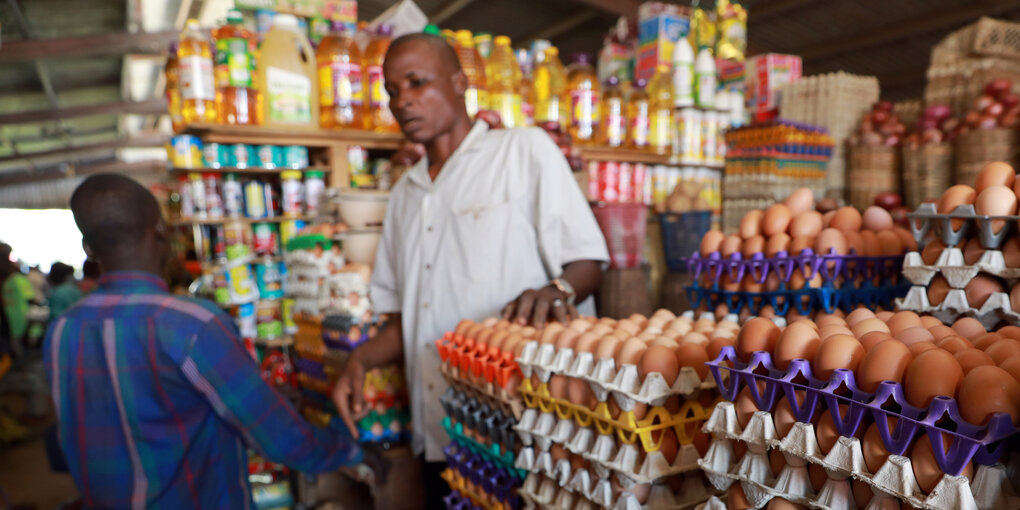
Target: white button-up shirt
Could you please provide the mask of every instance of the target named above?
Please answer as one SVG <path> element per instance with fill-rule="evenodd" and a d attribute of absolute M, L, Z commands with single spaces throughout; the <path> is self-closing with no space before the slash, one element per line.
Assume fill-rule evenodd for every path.
<path fill-rule="evenodd" d="M 562 273 L 562 266 L 577 260 L 608 261 L 607 245 L 592 213 L 560 150 L 546 133 L 539 128 L 491 130 L 479 120 L 445 164 L 434 182 L 429 176 L 427 158 L 423 158 L 400 179 L 391 192 L 371 284 L 372 304 L 378 313 L 402 312 L 404 350 L 410 396 L 416 453 L 426 452 L 427 461 L 443 461 L 442 449 L 449 441 L 440 423 L 444 415 L 438 399 L 447 388 L 440 372 L 440 361 L 434 342 L 464 319 L 481 320 L 499 314 L 504 306 L 527 289 L 542 287 Z M 585 315 L 595 315 L 591 298 L 578 309 Z"/>

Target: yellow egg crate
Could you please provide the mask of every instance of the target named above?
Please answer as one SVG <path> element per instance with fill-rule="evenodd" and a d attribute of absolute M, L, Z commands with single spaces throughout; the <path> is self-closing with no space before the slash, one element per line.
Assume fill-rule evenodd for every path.
<path fill-rule="evenodd" d="M 447 482 L 452 489 L 457 491 L 462 495 L 470 499 L 475 505 L 487 510 L 513 510 L 512 507 L 500 501 L 496 500 L 493 496 L 486 493 L 474 483 L 460 475 L 457 471 L 451 468 L 447 468 L 441 473 L 441 477 Z"/>
<path fill-rule="evenodd" d="M 614 434 L 625 444 L 633 444 L 640 439 L 641 445 L 646 452 L 658 451 L 664 436 L 660 433 L 657 440 L 653 438 L 653 434 L 670 428 L 674 430 L 680 445 L 691 444 L 697 431 L 711 415 L 716 404 L 724 400 L 718 394 L 709 406 L 704 406 L 696 399 L 684 399 L 676 413 L 671 413 L 665 406 L 650 406 L 642 419 L 637 419 L 633 410 L 622 411 L 615 420 L 610 413 L 608 400 L 600 402 L 593 409 L 551 396 L 546 382 L 534 388 L 530 379 L 524 379 L 519 389 L 525 404 L 531 408 L 536 408 L 545 413 L 554 413 L 562 419 L 570 419 L 585 427 L 593 425 L 602 434 Z"/>

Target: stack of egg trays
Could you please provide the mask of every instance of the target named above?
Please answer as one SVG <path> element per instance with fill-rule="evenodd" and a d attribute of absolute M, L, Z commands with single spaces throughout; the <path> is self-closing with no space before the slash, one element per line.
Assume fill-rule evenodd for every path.
<path fill-rule="evenodd" d="M 579 469 L 572 473 L 567 460 L 560 460 L 553 476 L 545 472 L 529 474 L 519 492 L 521 498 L 526 504 L 526 508 L 539 508 L 555 510 L 592 510 L 602 508 L 611 508 L 615 510 L 681 510 L 692 509 L 712 496 L 709 488 L 700 472 L 683 479 L 680 490 L 675 493 L 666 485 L 653 485 L 650 489 L 646 503 L 642 505 L 632 493 L 624 491 L 614 500 L 612 487 L 609 480 L 599 480 L 593 484 L 586 469 Z"/>
<path fill-rule="evenodd" d="M 505 415 L 502 411 L 468 395 L 449 388 L 439 399 L 447 416 L 443 421 L 442 425 L 452 439 L 475 449 L 499 463 L 509 471 L 515 470 L 514 464 L 515 452 L 518 446 L 518 438 L 514 428 L 516 421 L 512 416 Z M 488 444 L 484 444 L 465 434 L 465 429 L 473 431 L 473 435 L 486 438 Z M 518 478 L 523 479 L 526 474 L 517 471 Z"/>
<path fill-rule="evenodd" d="M 878 306 L 892 307 L 894 298 L 906 295 L 909 285 L 896 283 L 902 268 L 903 256 L 870 257 L 857 255 L 817 254 L 812 249 L 805 249 L 798 256 L 782 251 L 769 258 L 762 253 L 757 253 L 746 259 L 738 252 L 725 259 L 719 251 L 702 258 L 697 251 L 684 261 L 695 284 L 686 290 L 693 307 L 703 304 L 714 306 L 725 304 L 731 312 L 739 313 L 746 305 L 755 314 L 766 304 L 771 305 L 779 315 L 785 315 L 791 306 L 803 314 L 819 310 L 831 313 L 837 308 L 851 310 L 862 304 L 872 309 Z M 780 277 L 780 288 L 775 291 L 757 293 L 719 290 L 719 282 L 724 272 L 732 282 L 740 281 L 748 274 L 755 283 L 763 284 L 771 271 Z M 797 270 L 808 280 L 819 274 L 824 282 L 821 288 L 787 289 L 791 277 Z M 700 284 L 703 272 L 711 278 L 713 284 L 707 288 Z M 836 289 L 834 281 L 843 276 L 845 283 Z M 876 287 L 874 283 L 877 278 L 880 282 Z"/>
<path fill-rule="evenodd" d="M 512 353 L 500 350 L 474 341 L 452 332 L 447 332 L 444 337 L 436 341 L 436 346 L 441 362 L 440 369 L 444 378 L 451 387 L 485 401 L 494 406 L 499 408 L 508 416 L 519 418 L 523 410 L 523 405 L 520 395 L 514 390 L 509 389 L 508 385 L 515 376 L 520 377 L 520 370 Z"/>
<path fill-rule="evenodd" d="M 476 505 L 470 498 L 464 496 L 458 491 L 454 490 L 450 494 L 443 498 L 445 507 L 448 510 L 485 510 L 480 506 Z"/>
<path fill-rule="evenodd" d="M 908 462 L 904 455 L 915 439 L 924 440 L 919 433 L 927 436 L 940 469 L 948 475 L 940 484 L 962 484 L 967 488 L 951 491 L 957 497 L 974 499 L 964 479 L 958 476 L 971 460 L 979 465 L 994 465 L 1006 449 L 1007 441 L 1018 432 L 1007 413 L 995 414 L 985 426 L 970 425 L 961 418 L 955 398 L 937 396 L 925 410 L 907 403 L 901 384 L 891 381 L 881 382 L 874 394 L 857 389 L 852 370 L 836 369 L 828 382 L 816 379 L 807 360 L 793 360 L 785 372 L 773 367 L 770 353 L 763 351 L 753 353 L 750 363 L 738 362 L 733 346 L 723 348 L 718 358 L 707 363 L 720 388 L 723 398 L 733 401 L 745 385 L 759 410 L 771 412 L 780 396 L 786 397 L 798 422 L 781 444 L 811 443 L 814 433 L 807 434 L 804 429 L 811 430 L 812 417 L 824 406 L 831 414 L 842 445 L 848 448 L 854 443 L 853 452 L 839 459 L 850 465 L 826 462 L 838 456 L 832 452 L 823 459 L 808 445 L 797 445 L 809 460 L 820 463 L 830 471 L 849 473 L 885 492 L 910 501 L 916 506 L 927 508 L 953 508 L 921 500 L 914 481 L 913 490 L 907 491 L 893 482 L 913 475 L 903 470 L 902 465 L 891 468 L 897 472 L 885 472 L 890 462 L 872 476 L 864 472 L 859 441 L 852 437 L 858 430 L 866 413 L 873 416 L 891 460 L 898 457 Z M 888 430 L 887 417 L 898 418 L 895 430 Z M 952 444 L 946 453 L 943 436 L 950 436 Z M 763 420 L 760 427 L 773 428 L 770 420 Z M 710 420 L 706 430 L 719 427 Z M 933 493 L 945 494 L 946 490 L 936 488 Z M 724 378 L 724 371 L 729 373 L 729 385 Z M 761 392 L 757 383 L 763 383 L 765 388 Z M 840 409 L 841 405 L 847 408 L 844 414 Z M 900 409 L 896 413 L 885 408 Z"/>
<path fill-rule="evenodd" d="M 359 431 L 359 442 L 402 442 L 410 439 L 410 432 L 407 425 L 410 421 L 406 408 L 399 409 L 390 407 L 382 415 L 373 409 L 355 424 Z M 381 424 L 383 432 L 379 434 L 372 432 L 372 426 L 377 422 Z M 399 431 L 393 431 L 390 426 L 393 421 L 399 422 L 401 426 Z"/>
<path fill-rule="evenodd" d="M 329 314 L 324 317 L 322 323 L 322 334 L 325 344 L 331 349 L 346 351 L 351 351 L 369 339 L 368 329 L 371 325 L 379 323 L 378 317 L 373 317 L 371 321 L 362 321 L 361 318 L 346 314 Z M 353 337 L 349 334 L 356 326 L 361 332 Z"/>
<path fill-rule="evenodd" d="M 448 468 L 446 478 L 452 489 L 471 499 L 475 504 L 485 508 L 491 508 L 490 501 L 497 501 L 507 508 L 521 508 L 521 500 L 516 491 L 521 482 L 516 474 L 503 468 L 501 464 L 455 441 L 448 444 L 443 451 Z"/>

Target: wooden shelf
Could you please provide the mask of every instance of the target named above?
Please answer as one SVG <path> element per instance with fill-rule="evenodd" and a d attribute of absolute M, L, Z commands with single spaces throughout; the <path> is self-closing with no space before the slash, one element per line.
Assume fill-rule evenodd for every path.
<path fill-rule="evenodd" d="M 246 224 L 273 223 L 280 223 L 292 220 L 311 221 L 317 218 L 309 216 L 301 216 L 299 217 L 284 217 L 262 218 L 232 218 L 228 217 L 211 219 L 182 219 L 169 222 L 170 227 L 192 226 L 199 225 L 218 225 L 236 221 Z"/>
<path fill-rule="evenodd" d="M 312 171 L 329 172 L 331 169 L 324 167 L 310 167 L 299 169 L 286 168 L 268 169 L 255 167 L 243 168 L 228 167 L 218 168 L 187 168 L 173 167 L 168 170 L 173 174 L 206 173 L 233 173 L 245 175 L 278 175 L 285 171 L 292 171 L 307 172 Z"/>
<path fill-rule="evenodd" d="M 330 130 L 302 127 L 286 128 L 275 126 L 260 126 L 201 124 L 192 124 L 184 128 L 183 133 L 201 137 L 205 142 L 289 145 L 301 145 L 315 147 L 325 147 L 340 143 L 348 145 L 358 145 L 368 149 L 397 149 L 404 140 L 400 133 L 380 133 L 362 130 Z"/>
<path fill-rule="evenodd" d="M 641 163 L 655 165 L 667 165 L 670 161 L 670 154 L 658 154 L 651 152 L 633 149 L 590 146 L 581 146 L 581 158 L 586 161 L 599 161 L 620 162 Z"/>

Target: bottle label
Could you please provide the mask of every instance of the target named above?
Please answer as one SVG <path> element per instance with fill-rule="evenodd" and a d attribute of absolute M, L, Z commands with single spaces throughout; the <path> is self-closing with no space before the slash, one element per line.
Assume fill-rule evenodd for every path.
<path fill-rule="evenodd" d="M 388 113 L 389 96 L 384 87 L 385 80 L 384 79 L 382 66 L 368 66 L 369 92 L 369 102 L 372 109 L 385 109 Z"/>
<path fill-rule="evenodd" d="M 710 73 L 699 73 L 696 75 L 697 83 L 697 106 L 707 108 L 713 107 L 716 85 L 715 75 Z"/>
<path fill-rule="evenodd" d="M 622 145 L 624 141 L 626 130 L 626 120 L 623 111 L 623 101 L 619 98 L 613 98 L 606 101 L 605 129 L 606 145 L 613 147 L 618 147 Z"/>
<path fill-rule="evenodd" d="M 354 107 L 361 107 L 363 103 L 362 76 L 360 65 L 346 62 L 333 62 L 319 67 L 320 102 L 324 106 L 333 106 L 345 108 Z"/>
<path fill-rule="evenodd" d="M 522 126 L 530 127 L 535 125 L 535 106 L 530 102 L 524 101 L 522 97 L 521 110 L 523 122 Z"/>
<path fill-rule="evenodd" d="M 591 131 L 598 123 L 598 96 L 596 92 L 589 90 L 576 90 L 571 92 L 572 114 L 572 125 L 582 131 Z"/>
<path fill-rule="evenodd" d="M 539 105 L 535 112 L 535 118 L 536 122 L 562 122 L 560 97 L 553 95 L 538 103 Z"/>
<path fill-rule="evenodd" d="M 693 102 L 693 65 L 689 64 L 680 64 L 674 67 L 673 79 L 674 93 L 674 100 L 675 106 L 690 106 Z"/>
<path fill-rule="evenodd" d="M 672 121 L 671 110 L 665 109 L 660 109 L 652 112 L 651 118 L 649 140 L 650 145 L 656 149 L 661 149 L 670 146 L 672 142 Z"/>
<path fill-rule="evenodd" d="M 310 79 L 304 75 L 290 72 L 279 68 L 269 67 L 266 73 L 267 90 L 264 91 L 267 103 L 268 119 L 275 122 L 294 123 L 310 123 L 312 119 L 311 104 L 312 84 Z"/>
<path fill-rule="evenodd" d="M 648 146 L 649 141 L 650 122 L 647 103 L 638 105 L 631 121 L 631 144 L 635 147 L 642 148 Z"/>
<path fill-rule="evenodd" d="M 212 63 L 210 59 L 197 55 L 182 57 L 179 62 L 180 68 L 180 87 L 182 100 L 214 100 L 215 94 Z"/>
<path fill-rule="evenodd" d="M 228 77 L 228 85 L 232 87 L 243 87 L 248 88 L 252 87 L 252 72 L 254 61 L 249 50 L 249 42 L 242 38 L 230 38 L 217 41 L 217 67 L 219 67 L 221 58 L 226 60 L 222 63 L 227 67 Z"/>
<path fill-rule="evenodd" d="M 474 87 L 469 87 L 465 92 L 465 103 L 468 115 L 473 119 L 480 110 L 488 109 L 489 105 L 489 98 L 487 92 Z"/>
<path fill-rule="evenodd" d="M 226 180 L 223 185 L 224 205 L 224 209 L 227 215 L 236 216 L 243 214 L 243 197 L 241 184 L 236 180 Z"/>
<path fill-rule="evenodd" d="M 490 95 L 491 107 L 495 111 L 500 115 L 504 128 L 511 128 L 519 126 L 520 112 L 520 96 L 516 94 L 506 93 L 495 93 Z"/>

